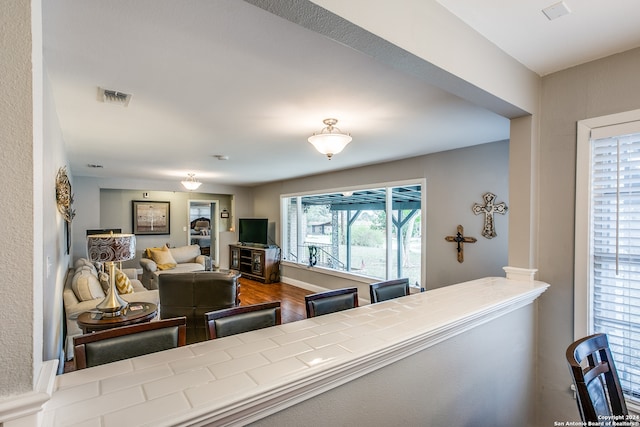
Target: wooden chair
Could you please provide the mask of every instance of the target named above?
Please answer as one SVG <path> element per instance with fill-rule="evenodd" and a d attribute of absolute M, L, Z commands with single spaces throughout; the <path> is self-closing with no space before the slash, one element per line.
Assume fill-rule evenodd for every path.
<path fill-rule="evenodd" d="M 305 296 L 306 314 L 308 318 L 358 307 L 358 291 L 356 287 L 340 289 L 317 293 Z"/>
<path fill-rule="evenodd" d="M 206 326 L 207 339 L 214 339 L 281 324 L 281 301 L 271 302 L 231 308 L 209 312 L 204 314 Z"/>
<path fill-rule="evenodd" d="M 74 357 L 76 369 L 82 369 L 156 352 L 186 345 L 186 317 L 175 318 L 121 327 L 82 335 L 74 338 Z"/>
<path fill-rule="evenodd" d="M 370 300 L 372 304 L 383 301 L 408 295 L 409 295 L 409 278 L 402 278 L 391 280 L 378 282 L 370 284 Z"/>
<path fill-rule="evenodd" d="M 609 347 L 607 336 L 600 333 L 583 338 L 571 344 L 566 351 L 566 358 L 568 362 L 576 389 L 578 407 L 583 422 L 601 423 L 603 416 L 609 416 L 613 415 L 626 416 L 628 412 L 614 362 Z"/>

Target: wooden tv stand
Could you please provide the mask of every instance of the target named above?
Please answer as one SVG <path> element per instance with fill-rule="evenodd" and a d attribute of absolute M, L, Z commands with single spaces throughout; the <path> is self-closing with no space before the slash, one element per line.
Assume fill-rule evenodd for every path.
<path fill-rule="evenodd" d="M 243 277 L 267 283 L 279 282 L 280 278 L 280 248 L 276 247 L 270 247 L 266 248 L 242 245 L 230 245 L 230 269 L 238 270 Z"/>

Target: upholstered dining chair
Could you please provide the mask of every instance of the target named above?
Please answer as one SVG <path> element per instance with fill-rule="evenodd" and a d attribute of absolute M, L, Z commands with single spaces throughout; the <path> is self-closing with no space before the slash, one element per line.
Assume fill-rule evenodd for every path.
<path fill-rule="evenodd" d="M 409 280 L 407 277 L 398 279 L 383 281 L 370 284 L 370 300 L 372 304 L 383 301 L 408 295 L 409 295 Z"/>
<path fill-rule="evenodd" d="M 602 420 L 602 416 L 627 416 L 628 412 L 618 376 L 609 346 L 608 339 L 605 334 L 599 333 L 581 339 L 571 344 L 566 351 L 566 356 L 576 389 L 578 407 L 583 423 L 593 422 L 597 426 Z"/>
<path fill-rule="evenodd" d="M 305 296 L 305 300 L 306 314 L 307 318 L 313 317 L 358 307 L 358 292 L 357 288 L 353 287 L 351 288 L 345 288 L 317 293 Z"/>
<path fill-rule="evenodd" d="M 74 338 L 74 358 L 76 369 L 82 369 L 156 352 L 186 345 L 186 317 L 179 317 L 170 319 L 162 320 L 121 327 L 81 335 Z"/>
<path fill-rule="evenodd" d="M 209 312 L 204 314 L 207 334 L 207 339 L 214 339 L 277 325 L 281 325 L 281 301 L 242 306 Z"/>

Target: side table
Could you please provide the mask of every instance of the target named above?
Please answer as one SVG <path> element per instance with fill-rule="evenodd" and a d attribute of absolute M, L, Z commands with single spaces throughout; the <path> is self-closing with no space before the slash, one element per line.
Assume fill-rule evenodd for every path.
<path fill-rule="evenodd" d="M 131 302 L 120 316 L 109 317 L 103 316 L 99 311 L 92 311 L 81 313 L 76 320 L 83 333 L 88 333 L 124 326 L 147 322 L 154 318 L 157 313 L 157 305 L 152 303 L 142 302 Z"/>

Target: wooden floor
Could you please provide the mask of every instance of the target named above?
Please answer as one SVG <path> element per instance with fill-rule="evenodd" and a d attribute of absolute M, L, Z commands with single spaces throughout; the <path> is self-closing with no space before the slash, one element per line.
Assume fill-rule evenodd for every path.
<path fill-rule="evenodd" d="M 306 318 L 306 312 L 304 304 L 304 296 L 314 292 L 280 282 L 276 283 L 266 284 L 245 278 L 240 278 L 240 292 L 241 306 L 274 301 L 281 301 L 281 307 L 282 323 L 288 323 Z"/>

